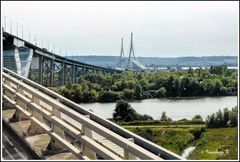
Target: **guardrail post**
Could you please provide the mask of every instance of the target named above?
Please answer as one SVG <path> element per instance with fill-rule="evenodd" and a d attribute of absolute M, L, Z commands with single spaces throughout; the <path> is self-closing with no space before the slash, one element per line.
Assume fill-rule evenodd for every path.
<path fill-rule="evenodd" d="M 51 125 L 52 131 L 64 139 L 65 139 L 64 131 L 57 126 L 52 122 L 51 121 Z M 53 139 L 51 139 L 51 141 L 49 145 L 50 148 L 53 149 L 60 149 L 64 148 L 64 146 Z M 62 119 L 61 116 L 61 112 L 57 109 L 53 107 L 52 110 L 54 116 L 60 119 Z"/>
<path fill-rule="evenodd" d="M 29 118 L 24 115 L 20 110 L 16 109 L 16 110 L 13 116 L 9 121 L 14 122 L 20 121 L 23 120 L 28 120 Z M 27 108 L 26 104 L 23 103 L 20 99 L 16 98 L 14 94 L 13 93 L 11 99 L 17 102 L 15 103 L 26 110 Z M 20 85 L 16 85 L 17 87 L 16 91 L 19 93 L 24 94 L 24 91 L 18 86 Z M 5 82 L 11 87 L 12 87 L 10 81 L 8 82 L 9 81 Z"/>
<path fill-rule="evenodd" d="M 124 159 L 129 160 L 135 160 L 138 158 L 132 154 L 127 151 L 129 150 L 124 149 Z M 129 138 L 128 140 L 134 143 L 134 139 L 133 138 Z"/>
<path fill-rule="evenodd" d="M 93 160 L 97 159 L 96 154 L 95 152 L 90 149 L 86 146 L 82 144 L 81 143 L 81 148 L 83 155 L 85 155 L 89 158 Z M 93 138 L 92 131 L 92 130 L 86 127 L 82 124 L 81 129 L 82 133 L 86 135 L 88 137 L 92 139 Z M 90 118 L 90 116 L 88 115 L 84 115 L 88 118 Z"/>
<path fill-rule="evenodd" d="M 27 135 L 32 135 L 39 134 L 43 133 L 43 131 L 36 123 L 31 120 L 31 124 L 28 129 L 27 131 Z M 42 123 L 43 123 L 43 118 L 42 114 L 35 111 L 31 108 L 31 112 L 32 116 L 36 118 L 36 119 Z M 40 100 L 35 96 L 33 94 L 32 98 L 32 102 L 33 102 L 39 105 L 40 104 Z"/>
<path fill-rule="evenodd" d="M 15 95 L 3 89 L 4 90 L 4 94 L 12 100 L 15 100 L 14 96 Z M 12 109 L 13 107 L 11 104 L 4 101 L 3 104 L 4 104 L 3 108 L 6 109 Z M 9 86 L 10 86 L 10 81 L 3 78 L 3 84 L 5 84 Z"/>

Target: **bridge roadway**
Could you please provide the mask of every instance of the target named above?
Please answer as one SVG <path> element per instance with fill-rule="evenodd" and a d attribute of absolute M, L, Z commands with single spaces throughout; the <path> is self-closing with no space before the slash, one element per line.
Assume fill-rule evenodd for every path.
<path fill-rule="evenodd" d="M 34 49 L 46 56 L 52 58 L 53 56 L 55 60 L 59 61 L 63 61 L 69 64 L 75 64 L 88 67 L 91 68 L 97 69 L 108 72 L 122 72 L 119 70 L 108 68 L 103 67 L 90 64 L 85 63 L 71 59 L 70 59 L 66 57 L 61 56 L 54 53 L 31 43 L 21 38 L 6 32 L 3 32 L 3 37 L 4 41 L 10 41 L 12 44 L 15 38 L 16 39 L 23 42 L 26 47 Z"/>
<path fill-rule="evenodd" d="M 123 71 L 114 69 L 102 67 L 81 62 L 58 55 L 51 51 L 48 51 L 48 49 L 42 48 L 7 32 L 3 32 L 3 66 L 17 73 L 18 74 L 30 79 L 40 84 L 48 87 L 50 86 L 65 85 L 65 83 L 69 81 L 73 82 L 77 82 L 77 79 L 79 76 L 91 73 L 97 73 L 101 72 L 105 73 L 119 73 Z"/>
<path fill-rule="evenodd" d="M 93 113 L 67 99 L 32 81 L 16 74 L 7 69 L 4 68 L 3 75 L 3 120 L 22 140 L 30 148 L 42 159 L 88 159 L 113 159 L 117 160 L 126 159 L 150 159 L 154 160 L 169 159 L 182 159 L 180 156 L 165 149 L 107 120 L 100 118 Z"/>

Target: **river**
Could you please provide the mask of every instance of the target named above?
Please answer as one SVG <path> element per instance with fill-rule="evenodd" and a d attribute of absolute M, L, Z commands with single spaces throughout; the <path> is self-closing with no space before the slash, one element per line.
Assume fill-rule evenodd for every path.
<path fill-rule="evenodd" d="M 206 97 L 183 99 L 147 99 L 139 101 L 129 102 L 138 113 L 143 114 L 147 114 L 151 116 L 155 119 L 160 119 L 161 114 L 164 110 L 166 112 L 167 116 L 175 120 L 184 119 L 182 118 L 191 119 L 194 115 L 198 114 L 201 115 L 204 119 L 210 114 L 226 107 L 231 108 L 237 105 L 237 96 L 227 96 L 225 97 Z M 101 117 L 106 118 L 111 118 L 112 116 L 113 111 L 115 108 L 116 103 L 89 103 L 85 104 L 79 104 L 86 108 L 91 110 L 95 113 Z"/>
<path fill-rule="evenodd" d="M 181 156 L 185 159 L 187 159 L 190 154 L 194 151 L 195 147 L 189 147 L 187 148 L 186 148 L 183 152 Z"/>

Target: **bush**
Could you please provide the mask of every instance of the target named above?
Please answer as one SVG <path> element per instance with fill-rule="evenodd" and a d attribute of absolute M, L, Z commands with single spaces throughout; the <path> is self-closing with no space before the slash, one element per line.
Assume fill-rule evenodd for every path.
<path fill-rule="evenodd" d="M 92 91 L 85 91 L 83 94 L 83 98 L 81 99 L 85 102 L 95 102 L 97 99 L 97 94 L 95 90 L 90 90 Z"/>
<path fill-rule="evenodd" d="M 121 99 L 121 97 L 120 93 L 115 92 L 111 91 L 100 91 L 99 95 L 99 99 L 97 99 L 101 102 L 114 102 Z"/>

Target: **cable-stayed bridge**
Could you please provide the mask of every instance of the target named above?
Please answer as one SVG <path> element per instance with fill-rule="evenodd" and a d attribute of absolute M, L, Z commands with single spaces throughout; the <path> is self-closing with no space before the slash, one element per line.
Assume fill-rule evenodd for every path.
<path fill-rule="evenodd" d="M 129 54 L 127 61 L 127 64 L 126 62 L 126 58 L 124 56 L 123 39 L 122 37 L 121 44 L 121 48 L 120 57 L 118 62 L 116 66 L 118 68 L 122 68 L 128 70 L 140 71 L 144 71 L 148 69 L 144 66 L 144 65 L 140 63 L 135 55 L 133 43 L 133 33 L 131 33 L 130 47 Z"/>

